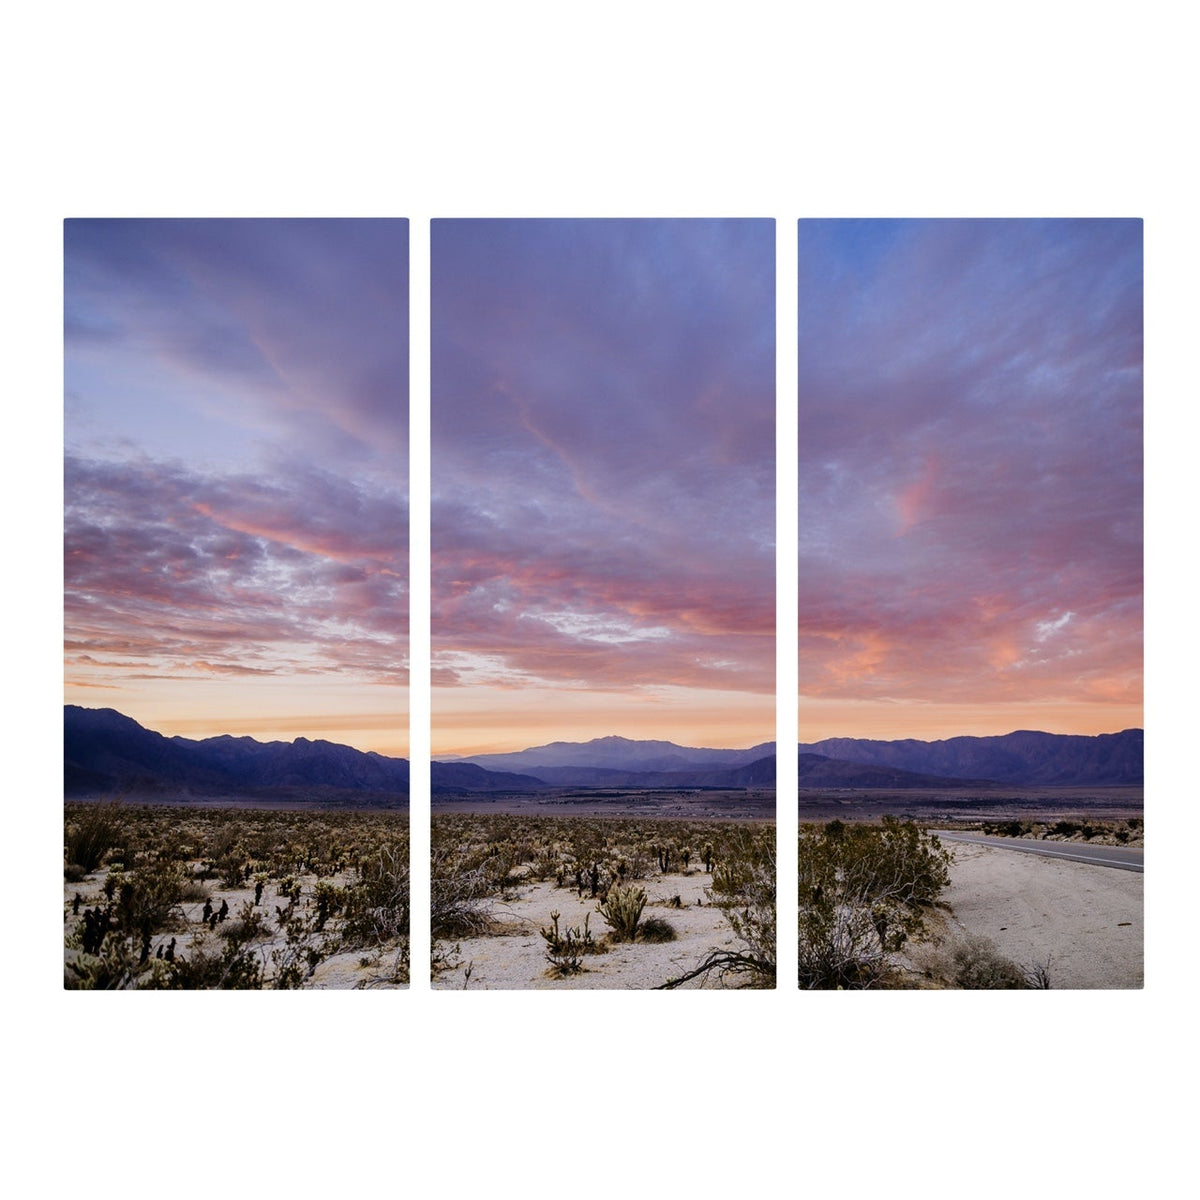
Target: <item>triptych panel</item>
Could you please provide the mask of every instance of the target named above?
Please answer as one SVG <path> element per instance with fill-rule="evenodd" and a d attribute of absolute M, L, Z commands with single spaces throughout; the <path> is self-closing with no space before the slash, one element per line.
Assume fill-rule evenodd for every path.
<path fill-rule="evenodd" d="M 1133 988 L 1142 981 L 1142 254 L 1140 221 L 799 221 L 796 278 L 779 273 L 774 220 L 432 220 L 428 279 L 409 279 L 406 220 L 73 220 L 65 223 L 65 442 L 64 983 L 74 989 L 320 988 L 544 989 L 794 989 L 778 976 L 780 938 L 796 946 L 800 988 Z M 429 456 L 430 576 L 429 679 L 408 680 L 409 455 Z M 430 302 L 430 444 L 409 446 L 409 293 Z M 410 798 L 431 850 L 409 873 L 409 701 L 431 733 L 430 792 Z M 777 563 L 798 563 L 799 663 L 777 658 Z M 776 693 L 797 692 L 798 778 L 776 753 Z M 799 298 L 795 343 L 777 345 L 777 288 Z M 410 907 L 429 925 L 430 967 L 410 965 Z M 777 406 L 794 406 L 799 445 L 776 444 Z M 777 355 L 797 362 L 798 395 L 776 395 Z M 798 544 L 776 545 L 777 512 L 798 511 Z M 776 812 L 777 772 L 799 795 Z"/>

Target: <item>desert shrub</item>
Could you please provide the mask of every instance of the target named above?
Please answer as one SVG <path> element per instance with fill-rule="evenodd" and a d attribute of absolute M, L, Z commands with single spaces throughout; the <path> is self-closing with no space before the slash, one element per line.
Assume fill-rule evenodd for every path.
<path fill-rule="evenodd" d="M 657 916 L 648 916 L 641 921 L 638 932 L 638 940 L 649 943 L 666 943 L 676 940 L 677 935 L 674 927 L 664 918 Z"/>
<path fill-rule="evenodd" d="M 78 864 L 87 874 L 95 871 L 102 863 L 106 854 L 121 842 L 125 833 L 119 800 L 104 804 L 81 805 L 74 808 L 78 815 L 67 827 L 65 841 L 65 860 L 67 864 Z"/>
<path fill-rule="evenodd" d="M 275 971 L 273 978 L 274 987 L 278 990 L 295 990 L 301 988 L 312 975 L 324 956 L 322 950 L 316 946 L 299 941 L 289 940 L 287 947 L 274 949 L 270 955 Z"/>
<path fill-rule="evenodd" d="M 316 894 L 319 905 L 323 898 L 332 912 L 338 906 L 344 906 L 345 914 L 341 932 L 343 943 L 349 947 L 374 946 L 396 939 L 407 938 L 409 933 L 410 885 L 408 845 L 404 843 L 381 845 L 375 854 L 365 858 L 360 863 L 357 883 L 350 887 L 340 890 L 323 880 L 317 883 Z"/>
<path fill-rule="evenodd" d="M 201 903 L 210 897 L 209 889 L 202 883 L 189 875 L 185 877 L 179 893 L 179 901 L 187 903 Z"/>
<path fill-rule="evenodd" d="M 937 837 L 924 831 L 913 822 L 886 817 L 880 825 L 801 827 L 798 850 L 799 880 L 798 976 L 802 988 L 868 988 L 882 979 L 894 966 L 893 956 L 908 939 L 924 931 L 924 912 L 948 884 L 950 856 Z"/>
<path fill-rule="evenodd" d="M 599 948 L 590 931 L 590 912 L 585 913 L 583 926 L 565 926 L 560 928 L 560 913 L 555 911 L 550 914 L 551 924 L 540 931 L 549 952 L 559 954 L 569 951 L 574 951 L 582 954 L 598 952 Z"/>
<path fill-rule="evenodd" d="M 262 957 L 253 950 L 233 940 L 224 941 L 219 953 L 211 953 L 202 946 L 196 947 L 188 958 L 177 957 L 173 962 L 155 959 L 151 961 L 149 970 L 138 986 L 148 990 L 257 990 L 263 987 Z"/>
<path fill-rule="evenodd" d="M 316 931 L 322 931 L 330 917 L 334 916 L 344 908 L 350 894 L 349 890 L 338 886 L 325 878 L 319 878 L 314 885 L 312 898 L 316 908 L 315 927 Z"/>
<path fill-rule="evenodd" d="M 999 954 L 991 940 L 981 936 L 968 935 L 956 943 L 951 952 L 953 968 L 953 982 L 957 987 L 970 990 L 1008 990 L 1023 989 L 1029 986 L 1024 973 L 1017 964 Z"/>
<path fill-rule="evenodd" d="M 880 938 L 869 907 L 835 904 L 813 905 L 801 910 L 799 921 L 799 948 L 798 977 L 800 986 L 808 989 L 865 988 L 877 983 L 890 969 L 891 961 L 888 948 Z"/>
<path fill-rule="evenodd" d="M 621 941 L 631 941 L 635 939 L 639 921 L 647 899 L 645 891 L 640 887 L 613 886 L 609 891 L 607 898 L 598 905 L 596 910 L 611 927 L 614 940 Z"/>
<path fill-rule="evenodd" d="M 220 875 L 223 887 L 227 889 L 235 889 L 240 887 L 244 881 L 245 858 L 240 851 L 235 851 L 224 856 L 216 862 L 216 873 Z"/>
<path fill-rule="evenodd" d="M 492 888 L 483 866 L 465 867 L 454 848 L 433 847 L 431 851 L 431 934 L 433 938 L 450 939 L 473 936 L 485 931 L 491 925 L 486 904 Z"/>
<path fill-rule="evenodd" d="M 1016 838 L 1024 836 L 1029 828 L 1027 824 L 1018 820 L 1011 820 L 1000 822 L 988 822 L 984 824 L 984 832 L 992 835 Z"/>
<path fill-rule="evenodd" d="M 583 955 L 594 953 L 599 949 L 590 932 L 590 913 L 586 913 L 583 926 L 570 926 L 560 929 L 559 922 L 561 914 L 556 911 L 551 913 L 551 925 L 541 929 L 541 934 L 547 945 L 546 958 L 550 964 L 549 975 L 560 977 L 578 973 L 582 968 Z"/>
<path fill-rule="evenodd" d="M 251 901 L 245 901 L 236 917 L 230 919 L 218 925 L 218 936 L 240 946 L 266 937 L 269 933 L 266 915 L 261 909 L 256 909 Z"/>
<path fill-rule="evenodd" d="M 177 863 L 150 861 L 135 867 L 132 872 L 122 875 L 117 888 L 116 919 L 119 929 L 128 936 L 148 936 L 162 927 L 180 900 L 186 877 L 182 868 Z"/>

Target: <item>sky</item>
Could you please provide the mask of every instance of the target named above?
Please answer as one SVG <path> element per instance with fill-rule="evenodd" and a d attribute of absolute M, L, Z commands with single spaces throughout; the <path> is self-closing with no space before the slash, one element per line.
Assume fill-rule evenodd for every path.
<path fill-rule="evenodd" d="M 774 737 L 775 310 L 774 222 L 689 220 L 439 220 L 431 228 L 432 739 L 434 755 L 483 753 L 611 735 L 722 747 L 751 746 Z"/>
<path fill-rule="evenodd" d="M 801 742 L 833 736 L 938 738 L 1026 729 L 1092 734 L 1142 726 L 1142 226 L 1139 220 L 960 220 L 894 221 L 812 220 L 799 224 L 799 670 Z"/>
<path fill-rule="evenodd" d="M 68 703 L 116 709 L 161 733 L 200 737 L 230 733 L 265 740 L 321 737 L 386 754 L 407 754 L 408 338 L 408 242 L 404 220 L 69 220 L 64 225 L 65 449 L 65 698 Z"/>

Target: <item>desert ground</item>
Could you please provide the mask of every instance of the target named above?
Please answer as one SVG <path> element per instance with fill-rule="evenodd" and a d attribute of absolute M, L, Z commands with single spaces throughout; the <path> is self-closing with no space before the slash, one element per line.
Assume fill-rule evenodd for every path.
<path fill-rule="evenodd" d="M 408 813 L 314 812 L 80 804 L 68 804 L 65 811 L 64 922 L 64 985 L 71 989 L 345 989 L 406 987 L 408 976 Z"/>
<path fill-rule="evenodd" d="M 745 967 L 747 957 L 768 969 L 713 969 L 677 985 L 692 988 L 774 986 L 774 824 L 763 822 L 434 814 L 432 834 L 433 987 L 437 989 L 653 989 L 681 979 L 715 953 L 727 967 Z M 604 915 L 621 894 L 645 895 L 644 907 L 632 935 Z"/>
<path fill-rule="evenodd" d="M 1143 986 L 1143 874 L 1057 859 L 1037 857 L 988 846 L 954 844 L 950 886 L 943 895 L 948 906 L 940 932 L 945 941 L 942 948 L 914 952 L 916 965 L 937 967 L 946 945 L 970 936 L 988 938 L 1000 955 L 1020 965 L 1045 963 L 1051 989 L 1129 989 Z"/>

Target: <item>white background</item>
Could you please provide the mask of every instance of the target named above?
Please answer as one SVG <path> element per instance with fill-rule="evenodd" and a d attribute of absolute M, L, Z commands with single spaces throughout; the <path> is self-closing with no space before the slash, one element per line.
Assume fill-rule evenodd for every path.
<path fill-rule="evenodd" d="M 32 6 L 8 17 L 3 53 L 6 468 L 7 860 L 18 869 L 0 898 L 6 942 L 8 1175 L 20 1188 L 115 1196 L 390 1194 L 636 1196 L 695 1189 L 706 1195 L 1163 1194 L 1192 1123 L 1195 1056 L 1191 891 L 1183 858 L 1193 821 L 1191 585 L 1196 236 L 1194 39 L 1172 4 L 1026 3 L 797 4 L 444 4 L 110 3 Z M 781 946 L 783 987 L 771 994 L 430 994 L 420 977 L 408 993 L 77 995 L 62 992 L 59 929 L 61 686 L 61 219 L 73 216 L 408 216 L 419 280 L 432 216 L 775 216 L 780 247 L 780 743 L 795 738 L 795 218 L 822 216 L 1116 216 L 1145 218 L 1147 346 L 1147 809 L 1152 850 L 1147 886 L 1146 990 L 1136 993 L 802 995 L 787 986 L 795 953 Z M 428 577 L 427 541 L 414 543 L 414 762 L 423 736 L 421 590 Z M 413 296 L 413 429 L 425 430 L 428 307 L 419 285 Z M 423 811 L 414 806 L 414 974 L 422 976 Z M 794 866 L 795 809 L 780 802 L 782 897 Z M 414 451 L 413 510 L 419 527 L 428 462 Z"/>

